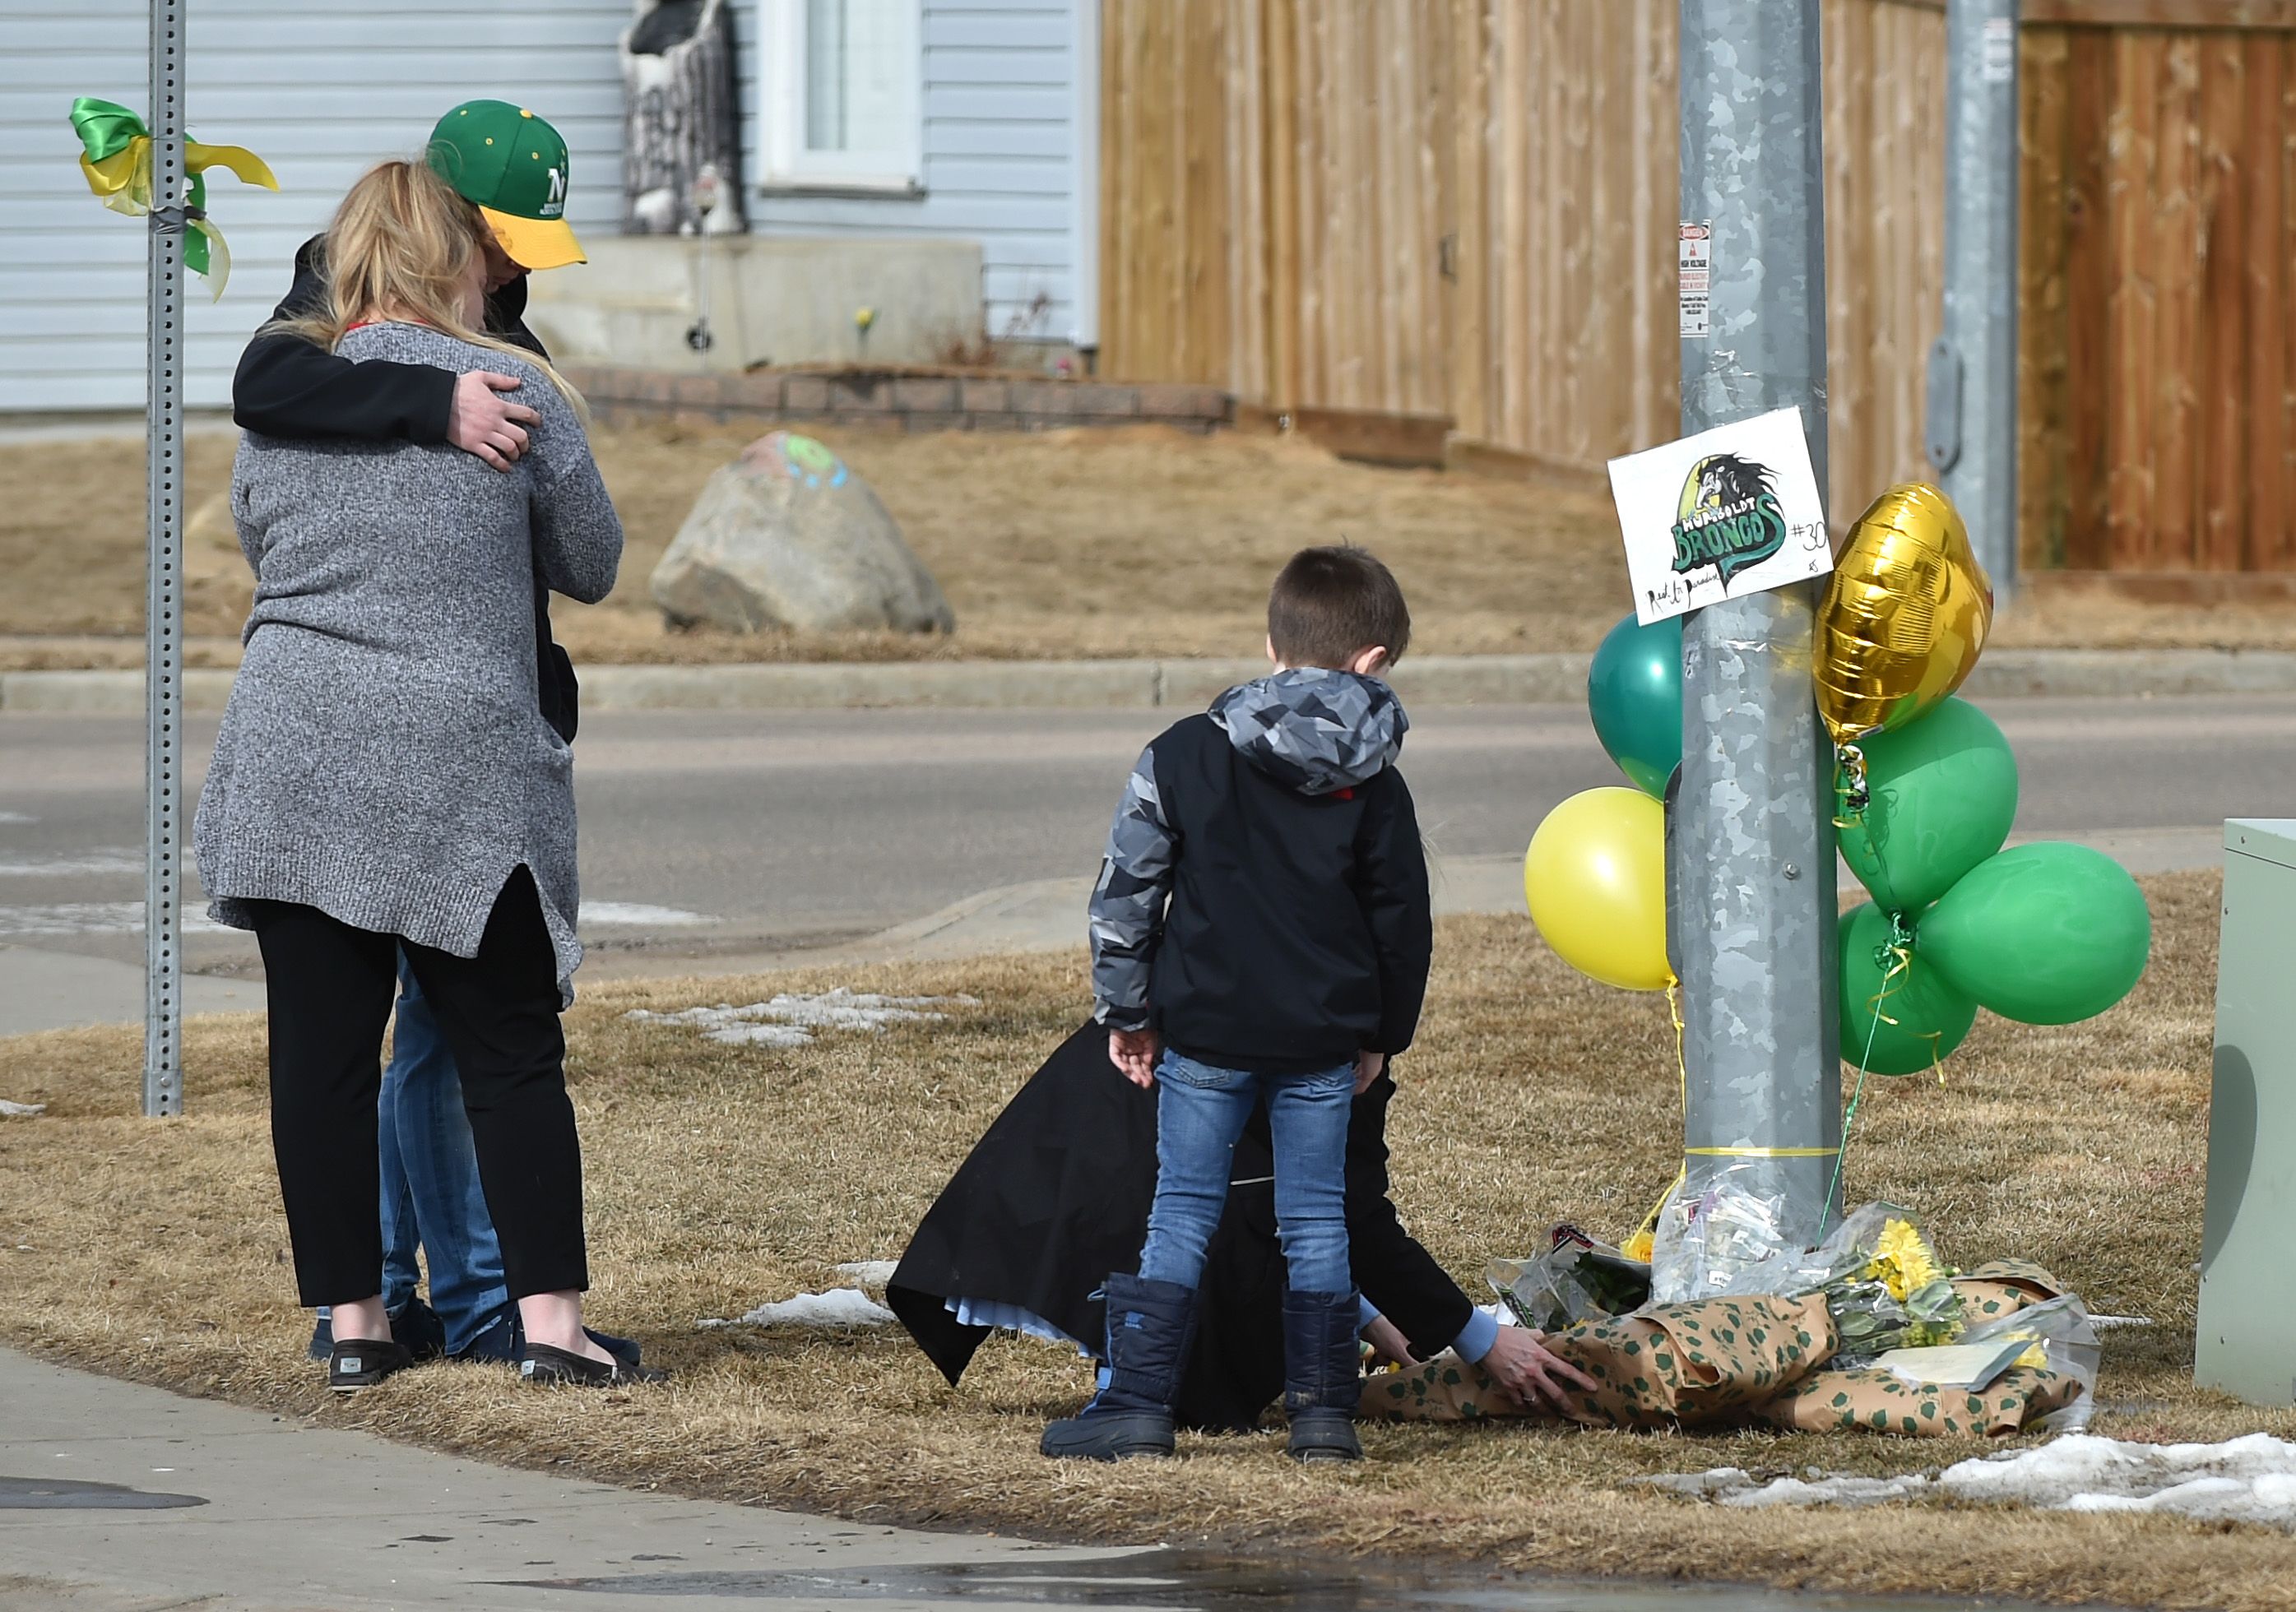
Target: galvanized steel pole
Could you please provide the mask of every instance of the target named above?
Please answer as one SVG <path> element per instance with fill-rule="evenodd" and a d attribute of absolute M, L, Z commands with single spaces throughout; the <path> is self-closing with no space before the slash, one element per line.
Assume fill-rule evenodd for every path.
<path fill-rule="evenodd" d="M 147 1002 L 143 1112 L 151 1117 L 181 1113 L 181 758 L 182 616 L 180 597 L 182 248 L 187 221 L 184 208 L 183 0 L 152 0 L 150 20 L 150 127 L 152 137 L 152 207 L 148 220 L 147 560 L 147 878 L 145 904 Z"/>
<path fill-rule="evenodd" d="M 1824 1219 L 1841 1136 L 1831 747 L 1822 741 L 1812 683 L 1816 584 L 1754 593 L 1693 613 L 1684 633 L 1685 745 L 1669 838 L 1677 961 L 1685 1019 L 1687 1191 L 1694 1194 L 1719 1181 L 1785 1199 L 1788 1234 L 1813 1238 Z M 1826 356 L 1819 0 L 1681 0 L 1680 184 L 1684 224 L 1710 225 L 1709 302 L 1683 318 L 1681 426 L 1685 436 L 1785 406 L 1799 407 L 1821 490 L 1826 482 Z"/>
<path fill-rule="evenodd" d="M 2017 569 L 2017 376 L 2019 172 L 2018 0 L 1949 0 L 1948 10 L 1948 123 L 1945 280 L 1941 333 L 1931 354 L 1925 434 L 1928 454 L 1968 527 L 1973 546 L 2000 599 L 2014 592 Z"/>

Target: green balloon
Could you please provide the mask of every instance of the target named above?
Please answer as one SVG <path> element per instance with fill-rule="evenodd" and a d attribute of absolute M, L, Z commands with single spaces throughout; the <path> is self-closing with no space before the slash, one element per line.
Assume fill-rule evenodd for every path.
<path fill-rule="evenodd" d="M 1837 837 L 1843 859 L 1885 912 L 1918 913 L 1942 896 L 1977 866 L 2001 850 L 2013 822 L 2020 791 L 2015 759 L 2000 730 L 1980 708 L 1960 699 L 1950 699 L 1906 728 L 1876 733 L 1862 741 L 1870 800 L 1861 814 L 1843 812 Z"/>
<path fill-rule="evenodd" d="M 1655 798 L 1663 798 L 1669 777 L 1680 762 L 1682 748 L 1681 621 L 1677 617 L 1645 628 L 1631 614 L 1609 631 L 1594 657 L 1588 678 L 1588 703 L 1596 733 L 1604 749 L 1633 784 Z"/>
<path fill-rule="evenodd" d="M 2133 879 L 2113 860 L 2084 846 L 2038 842 L 2005 851 L 1983 863 L 1948 891 L 1920 922 L 1919 951 L 1942 975 L 1987 1008 L 2006 1018 L 2031 1024 L 2066 1025 L 2098 1015 L 2120 1002 L 2141 977 L 2149 955 L 2151 924 L 2144 897 Z"/>
<path fill-rule="evenodd" d="M 1958 1047 L 1970 1032 L 1977 1015 L 1978 1002 L 1947 980 L 1915 944 L 1908 968 L 1889 978 L 1898 959 L 1889 949 L 1893 935 L 1889 917 L 1870 902 L 1842 917 L 1840 930 L 1841 963 L 1839 1011 L 1841 1059 L 1882 1076 L 1924 1073 Z"/>

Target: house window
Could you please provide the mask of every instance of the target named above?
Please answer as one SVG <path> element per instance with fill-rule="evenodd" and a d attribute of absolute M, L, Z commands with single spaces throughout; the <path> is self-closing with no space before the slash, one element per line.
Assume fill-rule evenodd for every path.
<path fill-rule="evenodd" d="M 922 182 L 922 0 L 761 0 L 765 74 L 766 188 L 917 192 Z"/>

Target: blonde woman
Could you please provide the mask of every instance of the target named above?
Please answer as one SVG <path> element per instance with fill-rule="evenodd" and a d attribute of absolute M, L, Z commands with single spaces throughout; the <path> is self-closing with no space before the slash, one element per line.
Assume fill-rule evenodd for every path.
<path fill-rule="evenodd" d="M 578 399 L 548 365 L 482 332 L 488 227 L 480 212 L 423 162 L 387 162 L 357 181 L 328 232 L 329 301 L 324 311 L 283 327 L 344 356 L 513 374 L 540 416 L 529 452 L 505 474 L 449 446 L 244 438 L 234 471 L 233 511 L 258 584 L 244 651 L 199 808 L 195 855 L 217 921 L 256 932 L 267 978 L 274 1141 L 302 1304 L 333 1306 L 330 1387 L 357 1390 L 409 1364 L 382 1303 L 376 1125 L 380 1047 L 402 951 L 459 1065 L 484 1191 L 528 1342 L 525 1372 L 534 1381 L 609 1385 L 637 1377 L 584 1333 L 581 1293 L 588 1286 L 578 1135 L 563 1081 L 560 1011 L 580 953 L 570 752 L 537 706 L 534 578 L 584 602 L 603 598 L 615 580 L 623 536 L 588 449 Z"/>

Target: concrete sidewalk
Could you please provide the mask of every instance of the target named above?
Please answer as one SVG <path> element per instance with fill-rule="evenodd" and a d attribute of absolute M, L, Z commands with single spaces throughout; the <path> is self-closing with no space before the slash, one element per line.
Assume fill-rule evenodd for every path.
<path fill-rule="evenodd" d="M 714 666 L 597 665 L 580 667 L 585 711 L 800 709 L 905 707 L 993 708 L 1200 708 L 1224 689 L 1266 672 L 1262 659 L 763 663 Z M 1995 648 L 1980 664 L 1962 691 L 1978 700 L 2035 697 L 2115 698 L 2296 692 L 2296 653 L 2275 651 L 2107 651 Z M 1584 700 L 1589 656 L 1557 654 L 1410 657 L 1397 668 L 1393 682 L 1413 706 L 1574 703 Z M 0 712 L 140 715 L 145 708 L 144 674 L 133 670 L 0 671 Z M 234 672 L 195 668 L 183 674 L 187 713 L 212 715 L 224 708 Z"/>
<path fill-rule="evenodd" d="M 658 1612 L 667 1596 L 726 1600 L 709 1581 L 734 1575 L 743 1583 L 737 1604 L 793 1608 L 861 1600 L 876 1608 L 924 1612 L 942 1598 L 872 1595 L 872 1572 L 925 1566 L 1022 1567 L 1032 1579 L 1062 1562 L 1083 1571 L 1138 1553 L 1046 1546 L 1019 1540 L 922 1533 L 723 1503 L 694 1502 L 490 1466 L 70 1371 L 0 1349 L 0 1607 L 123 1612 L 197 1608 L 309 1612 L 439 1607 Z"/>

